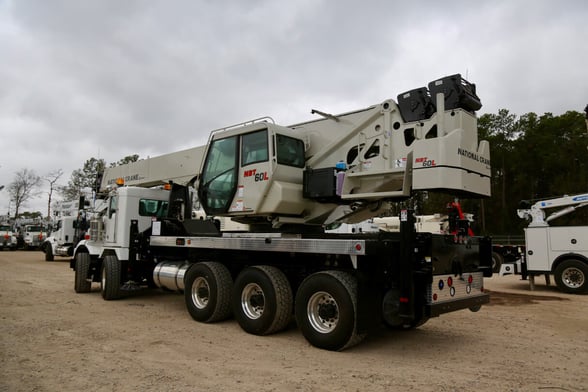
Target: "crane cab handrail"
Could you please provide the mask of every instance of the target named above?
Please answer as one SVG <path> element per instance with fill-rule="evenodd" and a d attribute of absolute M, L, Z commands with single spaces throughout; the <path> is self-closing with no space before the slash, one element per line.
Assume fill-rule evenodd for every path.
<path fill-rule="evenodd" d="M 275 125 L 275 122 L 273 118 L 269 116 L 264 116 L 262 117 L 261 117 L 250 120 L 244 122 L 238 123 L 224 127 L 218 128 L 211 131 L 209 138 L 209 142 L 211 141 L 214 134 L 232 129 L 246 126 L 261 122 L 267 122 L 271 123 Z"/>

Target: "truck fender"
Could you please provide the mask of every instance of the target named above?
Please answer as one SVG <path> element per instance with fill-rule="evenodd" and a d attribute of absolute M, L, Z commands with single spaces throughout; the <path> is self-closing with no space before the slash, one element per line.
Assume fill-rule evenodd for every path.
<path fill-rule="evenodd" d="M 567 253 L 560 255 L 553 260 L 552 267 L 552 273 L 554 273 L 558 266 L 563 262 L 570 259 L 574 259 L 582 262 L 588 265 L 588 258 L 581 254 L 573 252 L 569 252 L 571 253 Z"/>

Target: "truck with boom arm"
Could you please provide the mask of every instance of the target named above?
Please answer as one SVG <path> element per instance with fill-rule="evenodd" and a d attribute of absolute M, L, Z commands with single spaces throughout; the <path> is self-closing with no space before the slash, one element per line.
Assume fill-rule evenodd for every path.
<path fill-rule="evenodd" d="M 490 299 L 483 289 L 483 276 L 492 276 L 490 238 L 446 236 L 415 232 L 412 212 L 402 210 L 400 233 L 326 234 L 325 227 L 336 222 L 355 223 L 377 215 L 391 202 L 403 201 L 419 190 L 450 192 L 462 196 L 485 197 L 490 195 L 490 159 L 488 142 L 478 140 L 475 111 L 482 107 L 473 85 L 455 74 L 399 95 L 397 103 L 391 99 L 366 108 L 337 115 L 314 111 L 321 119 L 288 126 L 277 125 L 268 117 L 212 131 L 206 145 L 107 169 L 103 174 L 101 190 L 106 194 L 106 208 L 91 220 L 89 234 L 77 245 L 71 265 L 75 272 L 74 289 L 80 293 L 91 291 L 91 282 L 99 282 L 103 299 L 112 300 L 145 285 L 183 292 L 188 313 L 197 321 L 209 323 L 233 316 L 244 331 L 262 336 L 283 330 L 293 317 L 304 336 L 315 347 L 338 351 L 358 343 L 369 331 L 383 323 L 391 328 L 408 329 L 424 324 L 429 318 L 460 309 L 476 311 Z M 229 219 L 247 225 L 247 231 L 221 231 L 212 219 L 191 219 L 195 194 L 207 217 Z"/>
<path fill-rule="evenodd" d="M 556 219 L 575 212 L 583 207 L 588 206 L 588 193 L 584 193 L 537 201 L 533 204 L 527 201 L 521 202 L 522 206 L 517 211 L 518 216 L 529 221 L 528 226 L 525 230 L 525 253 L 523 258 L 509 265 L 509 273 L 520 274 L 524 277 L 528 276 L 531 291 L 535 288 L 534 276 L 539 275 L 544 275 L 548 286 L 550 282 L 550 275 L 553 274 L 558 287 L 562 292 L 579 294 L 588 292 L 588 224 L 551 226 L 550 223 Z M 588 132 L 588 104 L 584 110 L 586 126 Z"/>
<path fill-rule="evenodd" d="M 532 289 L 534 285 L 534 276 L 544 274 L 547 280 L 549 275 L 553 273 L 557 287 L 563 292 L 570 293 L 584 293 L 588 291 L 588 225 L 578 226 L 550 226 L 549 223 L 558 218 L 571 213 L 583 207 L 588 206 L 588 193 L 537 201 L 528 208 L 519 209 L 517 213 L 519 217 L 531 221 L 525 231 L 525 259 L 514 264 L 515 273 L 527 275 Z M 546 216 L 548 210 L 553 212 Z"/>

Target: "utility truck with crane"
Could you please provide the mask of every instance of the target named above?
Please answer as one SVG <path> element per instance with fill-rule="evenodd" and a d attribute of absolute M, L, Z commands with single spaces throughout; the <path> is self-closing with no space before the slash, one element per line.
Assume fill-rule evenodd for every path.
<path fill-rule="evenodd" d="M 583 293 L 588 292 L 588 225 L 578 226 L 550 226 L 550 222 L 565 215 L 572 213 L 580 208 L 588 206 L 588 193 L 538 201 L 527 208 L 517 210 L 518 216 L 531 222 L 525 230 L 525 259 L 514 263 L 514 273 L 528 275 L 531 288 L 534 288 L 534 276 L 539 275 L 545 275 L 548 282 L 549 275 L 553 274 L 558 288 L 562 291 L 568 293 Z"/>
<path fill-rule="evenodd" d="M 547 284 L 550 284 L 550 275 L 553 274 L 558 288 L 563 292 L 580 294 L 588 292 L 588 224 L 578 225 L 551 226 L 550 223 L 556 219 L 572 213 L 588 205 L 588 193 L 571 195 L 537 201 L 533 204 L 525 201 L 521 202 L 523 208 L 517 210 L 518 216 L 529 221 L 529 225 L 525 230 L 525 254 L 523 258 L 509 265 L 503 265 L 508 269 L 508 273 L 520 274 L 524 277 L 528 276 L 531 291 L 535 286 L 534 276 L 544 274 Z M 588 105 L 584 108 L 586 127 L 588 132 Z"/>
<path fill-rule="evenodd" d="M 71 265 L 75 272 L 75 292 L 90 292 L 92 282 L 99 282 L 102 296 L 106 301 L 121 298 L 129 291 L 148 285 L 183 292 L 188 313 L 197 321 L 209 323 L 229 318 L 232 314 L 244 331 L 262 336 L 285 329 L 293 315 L 300 330 L 313 346 L 338 351 L 358 343 L 370 330 L 383 323 L 391 328 L 406 329 L 420 326 L 430 318 L 461 309 L 476 311 L 490 299 L 483 289 L 484 276 L 491 276 L 491 241 L 487 238 L 446 236 L 415 232 L 412 212 L 402 210 L 400 233 L 327 234 L 323 228 L 338 222 L 357 223 L 378 215 L 391 202 L 403 201 L 419 190 L 442 191 L 464 196 L 485 197 L 490 195 L 490 157 L 488 142 L 478 140 L 476 112 L 481 106 L 474 85 L 454 74 L 398 96 L 398 103 L 391 99 L 364 109 L 336 115 L 313 110 L 323 118 L 289 126 L 280 126 L 268 117 L 212 131 L 206 145 L 107 169 L 100 183 L 107 200 L 104 209 L 91 220 L 88 236 L 77 245 Z M 247 225 L 247 231 L 223 231 L 212 217 L 231 220 Z M 208 218 L 192 220 L 194 195 Z"/>

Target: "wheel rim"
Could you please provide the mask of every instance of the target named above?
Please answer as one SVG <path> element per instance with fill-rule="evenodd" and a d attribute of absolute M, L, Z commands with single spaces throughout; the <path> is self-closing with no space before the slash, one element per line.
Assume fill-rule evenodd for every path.
<path fill-rule="evenodd" d="M 101 281 L 101 287 L 102 291 L 104 291 L 106 286 L 106 269 L 104 265 L 102 266 Z"/>
<path fill-rule="evenodd" d="M 198 309 L 205 309 L 209 302 L 209 297 L 210 289 L 208 283 L 206 279 L 202 277 L 195 278 L 192 288 L 192 301 Z"/>
<path fill-rule="evenodd" d="M 264 293 L 260 286 L 254 283 L 249 283 L 243 288 L 241 296 L 241 306 L 244 313 L 248 318 L 253 319 L 257 319 L 261 317 L 264 311 L 265 301 Z"/>
<path fill-rule="evenodd" d="M 582 271 L 575 267 L 568 267 L 563 271 L 562 276 L 562 280 L 565 285 L 570 288 L 576 289 L 581 287 L 584 283 L 585 277 Z"/>
<path fill-rule="evenodd" d="M 339 320 L 339 316 L 338 305 L 335 299 L 327 292 L 320 291 L 313 294 L 308 302 L 307 309 L 307 313 L 308 319 L 312 327 L 317 331 L 321 333 L 330 333 L 336 328 Z"/>

